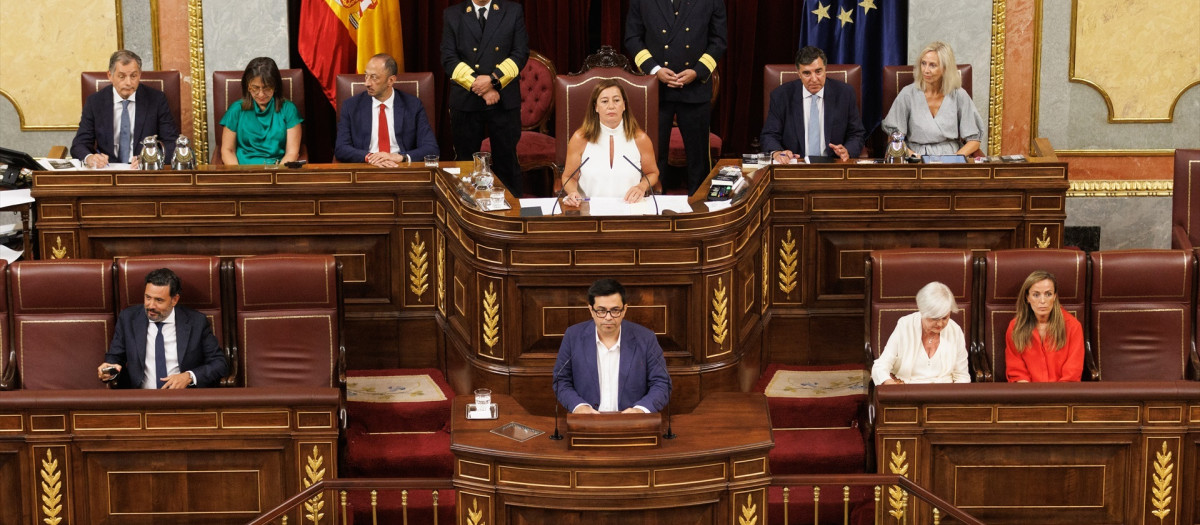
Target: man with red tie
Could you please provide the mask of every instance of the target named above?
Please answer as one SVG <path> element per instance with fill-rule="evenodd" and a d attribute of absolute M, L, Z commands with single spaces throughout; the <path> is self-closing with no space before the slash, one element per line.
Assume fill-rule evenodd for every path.
<path fill-rule="evenodd" d="M 379 167 L 394 167 L 405 162 L 421 161 L 425 156 L 439 154 L 437 141 L 420 99 L 393 88 L 397 73 L 397 62 L 388 54 L 377 54 L 369 60 L 364 70 L 366 90 L 344 101 L 338 126 L 334 154 L 338 161 L 352 163 L 366 162 Z"/>

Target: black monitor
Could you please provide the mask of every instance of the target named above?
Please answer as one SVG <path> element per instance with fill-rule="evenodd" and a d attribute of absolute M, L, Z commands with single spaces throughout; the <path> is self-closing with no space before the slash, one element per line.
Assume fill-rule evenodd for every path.
<path fill-rule="evenodd" d="M 0 186 L 14 187 L 20 185 L 20 180 L 19 176 L 22 169 L 27 169 L 36 171 L 43 169 L 41 165 L 27 153 L 22 152 L 0 147 L 0 164 L 6 164 L 7 166 L 0 178 Z"/>

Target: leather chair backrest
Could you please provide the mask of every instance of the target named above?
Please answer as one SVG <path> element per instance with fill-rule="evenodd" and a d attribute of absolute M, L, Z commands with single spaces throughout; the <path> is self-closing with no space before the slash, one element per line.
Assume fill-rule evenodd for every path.
<path fill-rule="evenodd" d="M 120 258 L 116 259 L 117 270 L 117 312 L 128 307 L 142 304 L 145 290 L 145 276 L 152 271 L 161 268 L 169 268 L 180 277 L 181 285 L 179 304 L 200 312 L 208 318 L 218 342 L 224 350 L 228 342 L 223 306 L 219 257 L 190 255 L 149 255 Z"/>
<path fill-rule="evenodd" d="M 237 380 L 245 387 L 292 386 L 328 387 L 340 385 L 342 356 L 341 330 L 342 308 L 340 267 L 331 255 L 270 255 L 235 259 L 233 265 L 236 301 L 235 327 L 240 376 Z"/>
<path fill-rule="evenodd" d="M 397 73 L 397 80 L 393 83 L 393 87 L 398 90 L 420 99 L 431 127 L 436 134 L 436 95 L 434 91 L 434 78 L 432 72 L 413 72 L 411 73 Z M 366 90 L 363 74 L 338 74 L 336 81 L 337 116 L 340 121 L 340 111 L 342 104 L 345 100 Z"/>
<path fill-rule="evenodd" d="M 1200 245 L 1200 149 L 1176 149 L 1174 155 L 1174 179 L 1172 199 L 1172 221 L 1173 229 L 1182 228 L 1184 237 L 1190 245 L 1185 245 L 1173 235 L 1172 248 L 1187 249 Z"/>
<path fill-rule="evenodd" d="M 769 110 L 770 96 L 774 89 L 787 82 L 799 80 L 799 73 L 794 64 L 768 64 L 764 66 L 763 89 L 763 117 L 764 121 Z M 862 103 L 862 69 L 860 65 L 854 64 L 828 64 L 826 68 L 826 77 L 835 79 L 848 84 L 855 89 L 859 109 L 861 115 Z"/>
<path fill-rule="evenodd" d="M 897 66 L 885 66 L 883 76 L 882 95 L 882 115 L 886 117 L 900 90 L 906 86 L 914 82 L 913 65 L 899 65 Z M 972 68 L 970 64 L 959 64 L 957 68 L 962 76 L 962 87 L 968 94 L 973 96 L 972 85 Z"/>
<path fill-rule="evenodd" d="M 7 298 L 8 264 L 5 260 L 0 259 L 0 306 L 0 388 L 11 388 L 15 386 L 3 381 L 9 378 L 10 373 L 15 373 L 15 369 L 10 369 L 16 363 L 10 363 L 11 329 L 13 325 L 10 321 L 9 310 Z"/>
<path fill-rule="evenodd" d="M 941 282 L 951 289 L 960 312 L 951 314 L 951 318 L 961 327 L 968 345 L 972 340 L 972 302 L 974 295 L 973 255 L 970 250 L 926 248 L 875 250 L 868 255 L 867 268 L 868 305 L 866 309 L 866 339 L 872 358 L 877 358 L 881 353 L 897 322 L 901 317 L 917 311 L 916 294 L 923 286 L 934 281 Z"/>
<path fill-rule="evenodd" d="M 242 95 L 242 78 L 245 70 L 213 71 L 213 121 L 211 127 L 215 132 L 214 148 L 209 148 L 212 152 L 212 164 L 223 164 L 219 153 L 222 143 L 222 129 L 220 123 L 224 115 L 232 103 L 241 99 Z M 301 117 L 305 114 L 305 105 L 303 73 L 301 69 L 280 69 L 282 83 L 283 97 L 293 102 L 296 106 Z"/>
<path fill-rule="evenodd" d="M 1016 314 L 1017 296 L 1025 280 L 1033 271 L 1042 270 L 1053 274 L 1057 283 L 1057 294 L 1061 306 L 1086 326 L 1086 299 L 1087 271 L 1086 254 L 1080 250 L 1070 249 L 1013 249 L 987 252 L 984 257 L 981 311 L 979 326 L 984 355 L 990 368 L 992 382 L 1006 382 L 1006 364 L 1005 357 L 1006 335 L 1009 324 Z"/>
<path fill-rule="evenodd" d="M 554 81 L 557 75 L 557 71 L 552 61 L 537 51 L 531 50 L 527 61 L 520 73 L 520 86 L 522 99 L 521 110 L 521 121 L 523 130 L 535 130 L 542 133 L 547 131 L 547 122 L 554 108 Z"/>
<path fill-rule="evenodd" d="M 1194 259 L 1192 251 L 1178 250 L 1119 250 L 1092 253 L 1091 304 L 1090 338 L 1101 379 L 1108 381 L 1182 380 L 1188 377 L 1188 362 L 1192 352 L 1192 322 L 1194 318 L 1193 279 Z"/>
<path fill-rule="evenodd" d="M 559 166 L 564 165 L 567 143 L 572 134 L 580 127 L 587 112 L 593 109 L 588 107 L 594 86 L 603 79 L 616 79 L 623 85 L 627 98 L 627 108 L 650 138 L 658 152 L 658 81 L 653 75 L 639 75 L 618 67 L 596 67 L 575 75 L 557 75 L 555 83 L 556 129 L 557 152 L 556 157 Z"/>
<path fill-rule="evenodd" d="M 9 268 L 10 311 L 12 316 L 14 333 L 13 338 L 22 389 L 97 389 L 106 387 L 97 378 L 96 368 L 103 360 L 112 338 L 115 321 L 112 270 L 113 260 L 72 259 L 47 261 L 18 261 Z"/>
<path fill-rule="evenodd" d="M 174 118 L 177 128 L 182 130 L 181 109 L 181 75 L 179 71 L 171 70 L 167 71 L 142 71 L 140 83 L 163 92 L 167 98 L 169 110 Z M 81 72 L 81 85 L 82 98 L 85 102 L 87 97 L 112 84 L 108 79 L 106 70 L 98 72 Z"/>

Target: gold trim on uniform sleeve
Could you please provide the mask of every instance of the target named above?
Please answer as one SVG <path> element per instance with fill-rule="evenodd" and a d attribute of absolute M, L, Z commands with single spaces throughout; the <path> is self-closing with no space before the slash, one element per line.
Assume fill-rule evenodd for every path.
<path fill-rule="evenodd" d="M 716 60 L 709 54 L 705 53 L 699 58 L 699 62 L 708 68 L 710 72 L 715 71 L 716 65 Z"/>
<path fill-rule="evenodd" d="M 475 77 L 474 70 L 469 66 L 466 63 L 460 62 L 455 68 L 451 77 L 453 81 L 467 89 L 470 89 L 474 81 Z"/>
<path fill-rule="evenodd" d="M 635 64 L 641 69 L 645 72 L 644 63 L 649 60 L 653 57 L 648 49 L 643 49 L 637 53 L 634 59 Z"/>
<path fill-rule="evenodd" d="M 519 73 L 519 68 L 516 67 L 515 61 L 510 58 L 505 60 L 496 66 L 497 68 L 502 74 L 499 78 L 502 87 L 506 87 L 510 82 L 518 77 Z"/>

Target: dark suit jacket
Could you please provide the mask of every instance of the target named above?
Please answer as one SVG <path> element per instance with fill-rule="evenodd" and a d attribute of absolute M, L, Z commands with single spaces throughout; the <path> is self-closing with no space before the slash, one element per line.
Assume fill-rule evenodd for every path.
<path fill-rule="evenodd" d="M 655 66 L 665 67 L 677 73 L 687 69 L 695 69 L 697 80 L 681 88 L 659 88 L 660 99 L 670 101 L 692 103 L 708 102 L 712 97 L 712 87 L 709 82 L 715 63 L 723 57 L 727 49 L 726 8 L 724 0 L 683 0 L 677 17 L 674 13 L 669 0 L 631 0 L 626 19 L 624 46 L 639 68 L 648 75 Z"/>
<path fill-rule="evenodd" d="M 529 53 L 528 42 L 522 6 L 514 1 L 494 0 L 489 9 L 485 31 L 481 31 L 472 0 L 467 0 L 445 9 L 443 17 L 443 39 L 441 45 L 442 65 L 452 80 L 456 70 L 463 64 L 473 72 L 471 76 L 494 74 L 498 77 L 506 76 L 499 66 L 509 58 L 515 66 L 516 73 L 500 91 L 500 101 L 497 105 L 504 109 L 518 109 L 522 103 L 517 76 L 526 63 Z M 451 109 L 463 111 L 482 111 L 490 108 L 482 98 L 453 80 L 448 83 L 449 97 L 448 104 Z"/>
<path fill-rule="evenodd" d="M 111 162 L 116 162 L 117 156 L 113 146 L 115 142 L 114 132 L 113 87 L 109 85 L 90 95 L 85 101 L 78 129 L 71 146 L 71 156 L 81 160 L 91 153 L 103 153 L 109 156 Z M 150 135 L 157 135 L 164 145 L 164 164 L 169 165 L 175 142 L 179 135 L 179 129 L 169 109 L 167 97 L 160 91 L 140 83 L 136 92 L 136 110 L 131 132 L 134 143 L 132 158 L 141 151 L 140 141 Z"/>
<path fill-rule="evenodd" d="M 196 377 L 196 385 L 200 387 L 217 386 L 222 378 L 227 375 L 228 367 L 225 357 L 219 346 L 205 315 L 177 304 L 174 309 L 175 315 L 178 358 L 181 372 L 192 371 Z M 143 370 L 147 349 L 147 332 L 149 321 L 143 306 L 137 305 L 126 308 L 117 317 L 113 340 L 105 357 L 105 362 L 123 365 L 117 381 L 118 388 L 140 388 L 148 371 Z"/>
<path fill-rule="evenodd" d="M 654 333 L 648 329 L 632 322 L 624 321 L 621 326 L 620 347 L 618 411 L 634 406 L 641 406 L 653 412 L 660 411 L 668 403 L 671 390 L 671 380 L 666 368 L 663 352 Z M 558 400 L 568 411 L 585 402 L 595 408 L 599 408 L 600 398 L 596 345 L 596 326 L 593 320 L 570 326 L 565 332 L 555 365 L 554 388 Z"/>
<path fill-rule="evenodd" d="M 438 143 L 421 102 L 418 98 L 393 88 L 393 98 L 392 105 L 395 129 L 393 136 L 400 148 L 401 153 L 408 154 L 412 162 L 422 162 L 425 155 L 439 155 Z M 379 117 L 373 111 L 372 97 L 365 91 L 342 102 L 341 118 L 338 123 L 335 147 L 335 157 L 342 162 L 364 162 L 369 150 L 373 120 Z"/>
<path fill-rule="evenodd" d="M 806 143 L 803 107 L 806 90 L 801 80 L 788 82 L 773 90 L 770 97 L 769 110 L 760 136 L 762 151 L 767 152 L 787 150 L 803 155 Z M 865 134 L 857 104 L 857 96 L 853 88 L 841 81 L 827 78 L 824 88 L 824 133 L 826 138 L 822 155 L 833 156 L 828 143 L 844 145 L 852 159 L 858 157 L 862 151 Z"/>

